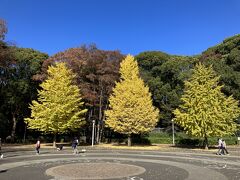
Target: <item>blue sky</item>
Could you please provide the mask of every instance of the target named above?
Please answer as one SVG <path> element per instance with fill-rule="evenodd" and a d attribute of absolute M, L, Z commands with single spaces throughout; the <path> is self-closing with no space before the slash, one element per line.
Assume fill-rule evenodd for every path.
<path fill-rule="evenodd" d="M 15 43 L 18 47 L 26 47 L 33 48 L 51 55 L 72 47 L 77 47 L 83 44 L 95 43 L 98 48 L 106 50 L 119 50 L 125 54 L 131 54 L 135 55 L 141 52 L 149 50 L 159 50 L 170 54 L 185 55 L 191 55 L 198 54 L 210 47 L 219 43 L 226 38 L 240 33 L 240 1 L 236 0 L 84 0 L 6 0 L 0 0 L 0 17 L 7 21 L 9 31 L 5 40 Z"/>

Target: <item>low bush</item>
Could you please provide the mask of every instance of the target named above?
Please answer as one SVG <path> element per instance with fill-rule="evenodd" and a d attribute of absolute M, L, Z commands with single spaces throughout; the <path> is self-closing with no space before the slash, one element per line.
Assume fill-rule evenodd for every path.
<path fill-rule="evenodd" d="M 204 140 L 203 138 L 199 138 L 190 136 L 183 132 L 179 132 L 175 134 L 175 144 L 179 145 L 196 146 L 203 146 Z M 172 134 L 171 134 L 164 132 L 153 132 L 155 133 L 150 133 L 146 136 L 144 137 L 146 138 L 150 141 L 151 145 L 152 143 L 161 144 L 172 144 Z M 236 145 L 237 143 L 237 137 L 235 136 L 225 136 L 227 137 L 221 137 L 226 141 L 227 145 Z M 213 146 L 217 145 L 218 137 L 210 137 L 209 139 L 208 137 L 208 142 L 209 146 Z"/>

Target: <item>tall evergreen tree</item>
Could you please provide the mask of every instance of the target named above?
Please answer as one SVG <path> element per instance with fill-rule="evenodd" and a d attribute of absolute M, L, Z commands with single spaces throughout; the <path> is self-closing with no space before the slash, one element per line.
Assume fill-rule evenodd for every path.
<path fill-rule="evenodd" d="M 54 133 L 54 147 L 56 142 L 56 134 L 63 133 L 69 130 L 73 130 L 80 127 L 85 122 L 82 115 L 88 110 L 83 109 L 83 103 L 79 93 L 79 88 L 75 85 L 73 85 L 73 81 L 75 76 L 70 69 L 66 68 L 65 63 L 57 63 L 56 66 L 50 66 L 48 70 L 48 78 L 39 86 L 43 89 L 38 91 L 39 96 L 37 101 L 32 101 L 32 105 L 30 105 L 31 111 L 31 118 L 26 118 L 25 121 L 27 122 L 30 129 L 36 129 L 46 133 Z"/>
<path fill-rule="evenodd" d="M 174 122 L 183 127 L 186 132 L 191 135 L 204 138 L 205 142 L 205 148 L 208 148 L 208 137 L 215 136 L 221 136 L 234 134 L 238 128 L 236 121 L 240 114 L 238 103 L 232 96 L 227 97 L 220 91 L 223 86 L 217 85 L 220 77 L 216 75 L 211 66 L 210 67 L 206 67 L 200 63 L 201 64 L 196 65 L 191 78 L 185 82 L 185 89 L 184 94 L 181 99 L 183 103 L 179 108 L 174 111 L 175 117 Z"/>
<path fill-rule="evenodd" d="M 147 132 L 154 128 L 158 120 L 158 116 L 159 112 L 152 104 L 151 95 L 147 86 L 145 86 L 143 80 L 139 76 L 139 71 L 137 63 L 132 56 L 128 55 L 120 64 L 120 71 L 121 77 L 120 82 L 116 83 L 116 87 L 113 89 L 113 93 L 110 97 L 110 110 L 106 110 L 106 125 L 111 128 L 115 131 L 124 134 L 128 135 L 128 146 L 131 146 L 131 134 L 138 134 Z"/>

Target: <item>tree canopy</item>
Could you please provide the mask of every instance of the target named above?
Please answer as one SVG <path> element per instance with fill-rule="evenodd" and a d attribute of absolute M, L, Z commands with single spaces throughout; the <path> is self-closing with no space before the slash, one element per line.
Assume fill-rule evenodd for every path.
<path fill-rule="evenodd" d="M 26 118 L 25 120 L 28 125 L 29 129 L 36 129 L 41 131 L 45 133 L 53 133 L 54 135 L 65 132 L 70 130 L 74 130 L 80 127 L 84 124 L 85 120 L 84 114 L 85 114 L 87 110 L 83 108 L 83 104 L 79 89 L 73 82 L 75 77 L 71 70 L 66 67 L 65 63 L 57 63 L 56 66 L 50 66 L 48 70 L 48 76 L 46 80 L 39 85 L 42 89 L 38 91 L 39 96 L 38 101 L 34 100 L 30 106 L 31 110 L 31 118 Z"/>
<path fill-rule="evenodd" d="M 65 62 L 67 67 L 71 69 L 76 75 L 76 83 L 80 89 L 85 106 L 88 110 L 88 115 L 87 122 L 90 126 L 92 119 L 96 120 L 97 128 L 97 136 L 96 140 L 99 142 L 103 133 L 103 122 L 105 118 L 104 112 L 108 107 L 108 99 L 113 87 L 115 83 L 119 78 L 119 62 L 125 57 L 118 51 L 106 51 L 98 49 L 94 44 L 89 46 L 84 46 L 77 48 L 71 48 L 63 52 L 60 52 L 44 61 L 41 72 L 33 78 L 37 80 L 42 80 L 46 79 L 48 66 L 57 62 Z M 87 128 L 87 132 L 83 133 L 89 133 Z"/>
<path fill-rule="evenodd" d="M 161 119 L 158 123 L 158 127 L 159 126 L 166 128 L 171 127 L 171 121 L 173 117 L 172 111 L 177 108 L 180 103 L 180 98 L 183 92 L 184 85 L 183 81 L 189 78 L 191 71 L 190 71 L 194 65 L 196 61 L 197 61 L 195 57 L 173 56 L 167 54 L 162 52 L 156 51 L 148 51 L 139 54 L 135 57 L 138 62 L 140 69 L 140 73 L 143 78 L 145 82 L 149 87 L 150 91 L 152 94 L 153 102 L 154 106 L 158 107 L 161 112 Z"/>
<path fill-rule="evenodd" d="M 125 56 L 118 51 L 112 51 L 100 50 L 93 44 L 88 46 L 84 45 L 80 47 L 67 49 L 50 57 L 46 54 L 30 48 L 20 48 L 6 41 L 5 37 L 8 30 L 7 24 L 4 20 L 0 19 L 0 136 L 4 139 L 9 136 L 19 141 L 24 140 L 26 135 L 30 137 L 35 135 L 34 131 L 27 131 L 24 119 L 30 117 L 29 103 L 37 99 L 37 89 L 41 89 L 38 84 L 48 79 L 48 68 L 55 65 L 58 62 L 64 62 L 66 66 L 75 74 L 74 83 L 80 90 L 81 97 L 84 102 L 84 109 L 88 110 L 86 114 L 86 125 L 78 131 L 78 134 L 90 136 L 92 127 L 92 119 L 96 120 L 96 142 L 100 142 L 103 136 L 107 134 L 115 135 L 110 128 L 104 128 L 105 112 L 109 107 L 109 97 L 116 82 L 122 82 L 125 77 L 120 80 L 120 72 L 119 74 L 120 63 Z M 184 92 L 184 81 L 187 81 L 191 77 L 192 71 L 196 64 L 200 62 L 207 66 L 211 66 L 219 78 L 219 85 L 222 85 L 221 92 L 228 97 L 232 95 L 236 100 L 240 101 L 240 34 L 226 39 L 221 43 L 208 49 L 201 54 L 194 56 L 182 56 L 172 55 L 158 51 L 146 51 L 134 56 L 139 66 L 139 75 L 144 81 L 152 95 L 151 96 L 153 105 L 159 109 L 161 113 L 157 126 L 163 128 L 167 131 L 171 131 L 171 126 L 174 115 L 173 111 L 184 102 L 181 99 Z M 126 86 L 127 90 L 133 88 L 132 85 Z M 174 127 L 178 130 L 182 130 L 179 125 Z M 130 71 L 129 77 L 133 76 L 133 72 Z M 240 117 L 237 122 L 240 123 Z M 135 83 L 139 86 L 141 84 Z"/>
<path fill-rule="evenodd" d="M 128 145 L 131 145 L 131 141 L 130 138 L 132 134 L 138 134 L 142 133 L 147 132 L 154 128 L 158 120 L 159 111 L 152 105 L 151 94 L 148 87 L 144 85 L 143 80 L 139 76 L 139 72 L 137 63 L 132 56 L 128 55 L 120 64 L 120 71 L 121 77 L 120 82 L 116 83 L 116 85 L 113 90 L 113 94 L 111 95 L 109 100 L 110 104 L 110 109 L 106 111 L 106 125 L 111 128 L 115 131 L 124 134 L 128 135 L 129 138 Z"/>
<path fill-rule="evenodd" d="M 10 128 L 11 126 L 11 132 L 4 132 L 10 134 L 14 141 L 15 132 L 16 130 L 23 133 L 25 128 L 18 128 L 18 126 L 24 126 L 23 118 L 29 115 L 28 103 L 29 103 L 36 97 L 38 82 L 32 80 L 32 76 L 39 72 L 42 63 L 48 56 L 48 55 L 32 49 L 26 48 L 19 48 L 5 45 L 7 46 L 1 51 L 4 52 L 2 62 L 2 66 L 0 67 L 1 73 L 0 77 L 1 81 L 0 96 L 2 102 L 0 106 L 2 117 L 2 121 L 6 121 L 4 120 L 8 118 L 11 120 L 7 124 L 3 123 L 6 128 L 6 124 Z"/>
<path fill-rule="evenodd" d="M 201 64 L 197 64 L 190 79 L 185 82 L 185 88 L 184 93 L 181 99 L 184 102 L 174 112 L 175 115 L 174 122 L 184 128 L 187 133 L 197 137 L 201 137 L 205 138 L 206 148 L 208 144 L 206 139 L 209 137 L 216 136 L 221 137 L 225 135 L 234 134 L 237 130 L 239 126 L 237 125 L 236 121 L 240 114 L 240 110 L 238 106 L 238 101 L 234 100 L 232 96 L 226 97 L 221 91 L 222 86 L 218 85 L 219 79 L 220 77 L 216 75 L 211 66 L 210 67 L 206 67 L 200 63 Z"/>
<path fill-rule="evenodd" d="M 223 91 L 226 95 L 232 95 L 238 100 L 240 100 L 240 45 L 240 35 L 236 35 L 236 36 L 231 37 L 224 40 L 223 42 L 216 46 L 210 48 L 203 52 L 199 59 L 200 59 L 200 61 L 207 65 L 212 64 L 214 69 L 220 77 L 220 84 L 224 84 Z"/>

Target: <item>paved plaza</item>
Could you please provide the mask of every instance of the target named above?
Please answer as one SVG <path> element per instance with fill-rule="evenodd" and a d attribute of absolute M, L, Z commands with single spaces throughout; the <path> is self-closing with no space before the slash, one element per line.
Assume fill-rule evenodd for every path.
<path fill-rule="evenodd" d="M 81 152 L 76 155 L 72 154 L 72 151 L 69 147 L 61 151 L 57 151 L 54 149 L 41 149 L 40 155 L 36 155 L 34 151 L 30 149 L 22 149 L 5 152 L 3 159 L 0 159 L 0 180 L 51 180 L 56 179 L 60 180 L 69 179 L 110 179 L 115 180 L 119 179 L 124 180 L 199 180 L 240 180 L 240 157 L 237 151 L 229 156 L 221 156 L 215 155 L 213 151 L 208 152 L 200 151 L 187 151 L 183 150 L 179 151 L 156 151 L 134 150 L 101 150 L 88 147 L 85 152 Z"/>

